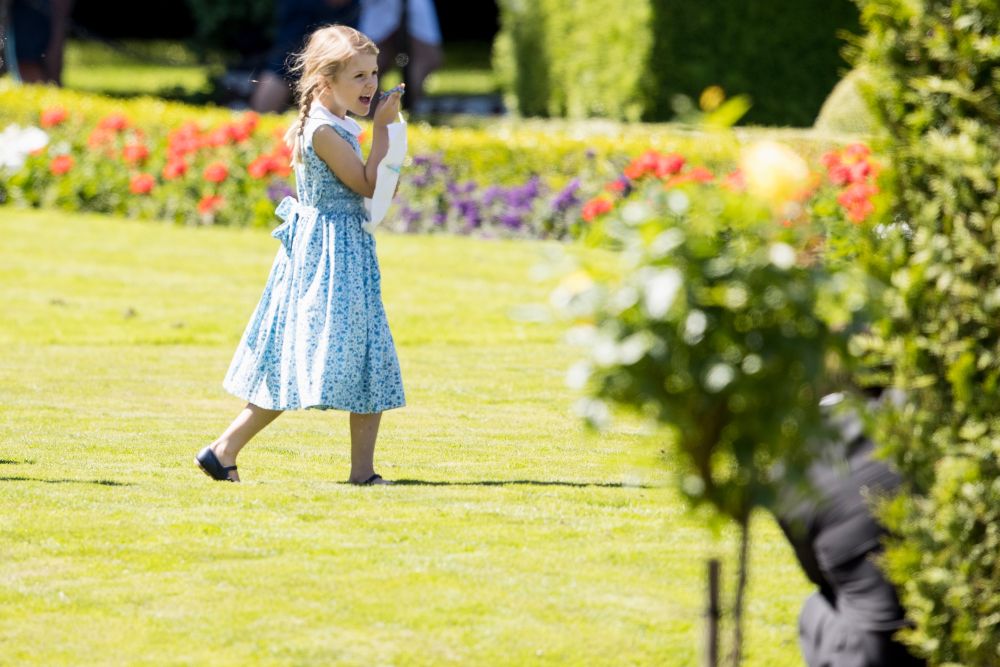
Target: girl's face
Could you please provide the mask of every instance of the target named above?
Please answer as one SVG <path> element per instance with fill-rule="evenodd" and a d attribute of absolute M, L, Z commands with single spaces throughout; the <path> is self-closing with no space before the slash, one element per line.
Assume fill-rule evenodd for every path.
<path fill-rule="evenodd" d="M 343 118 L 348 110 L 358 116 L 367 116 L 378 85 L 378 76 L 377 59 L 375 55 L 359 53 L 352 56 L 334 78 L 326 80 L 326 85 L 321 88 L 317 98 L 323 106 Z"/>

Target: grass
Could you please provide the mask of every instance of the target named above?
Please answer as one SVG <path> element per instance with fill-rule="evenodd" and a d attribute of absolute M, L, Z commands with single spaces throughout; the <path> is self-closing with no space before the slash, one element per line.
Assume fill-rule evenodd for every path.
<path fill-rule="evenodd" d="M 0 309 L 0 554 L 0 664 L 538 665 L 700 665 L 706 557 L 723 555 L 726 593 L 732 591 L 736 534 L 728 528 L 713 534 L 703 517 L 688 512 L 672 488 L 669 467 L 647 465 L 656 447 L 639 422 L 623 417 L 603 436 L 586 432 L 569 410 L 576 397 L 562 380 L 577 352 L 561 344 L 561 324 L 518 322 L 509 316 L 517 306 L 544 301 L 554 285 L 528 277 L 552 244 L 379 234 L 384 297 L 399 351 L 409 406 L 386 414 L 375 461 L 380 472 L 400 485 L 359 489 L 345 484 L 349 452 L 346 414 L 308 411 L 284 415 L 254 440 L 239 459 L 243 484 L 214 484 L 193 466 L 192 455 L 222 430 L 243 404 L 220 388 L 234 348 L 262 287 L 278 242 L 259 231 L 171 226 L 94 216 L 0 208 Z M 796 611 L 810 588 L 771 519 L 761 515 L 755 522 L 748 618 L 747 666 L 801 665 L 796 640 Z"/>
<path fill-rule="evenodd" d="M 123 42 L 120 51 L 102 42 L 72 40 L 67 43 L 62 83 L 69 89 L 117 96 L 164 95 L 177 99 L 186 99 L 207 93 L 213 75 L 222 71 L 220 62 L 202 63 L 183 43 L 162 41 L 142 42 Z"/>
<path fill-rule="evenodd" d="M 225 70 L 221 57 L 213 56 L 206 62 L 200 61 L 193 51 L 180 42 L 160 41 L 125 41 L 116 49 L 102 42 L 72 40 L 67 44 L 63 77 L 65 86 L 70 89 L 122 97 L 157 95 L 177 100 L 198 103 L 212 99 L 212 78 Z M 429 76 L 425 83 L 426 92 L 435 95 L 455 95 L 488 94 L 498 92 L 498 83 L 490 65 L 490 44 L 486 42 L 445 43 L 445 63 L 440 69 Z M 389 74 L 383 83 L 389 88 L 400 80 L 398 70 Z"/>

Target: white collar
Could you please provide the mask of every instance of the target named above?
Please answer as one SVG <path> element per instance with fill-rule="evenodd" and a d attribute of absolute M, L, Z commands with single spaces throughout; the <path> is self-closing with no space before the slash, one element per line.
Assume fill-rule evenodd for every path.
<path fill-rule="evenodd" d="M 318 119 L 328 121 L 346 130 L 355 136 L 359 136 L 363 130 L 361 126 L 355 121 L 348 117 L 339 117 L 329 110 L 318 101 L 314 101 L 311 106 L 309 116 L 312 119 Z"/>

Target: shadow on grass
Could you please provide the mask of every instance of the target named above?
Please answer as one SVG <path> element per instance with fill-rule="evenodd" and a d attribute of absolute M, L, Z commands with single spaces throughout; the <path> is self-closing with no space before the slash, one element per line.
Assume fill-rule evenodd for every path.
<path fill-rule="evenodd" d="M 656 486 L 637 484 L 607 483 L 597 483 L 554 481 L 526 480 L 498 480 L 476 481 L 432 481 L 412 479 L 396 479 L 391 481 L 393 486 L 417 486 L 421 485 L 432 486 L 493 486 L 497 487 L 519 485 L 568 487 L 579 488 L 630 488 L 645 489 L 660 488 Z"/>
<path fill-rule="evenodd" d="M 34 461 L 28 460 L 3 459 L 2 459 L 0 459 L 0 465 L 9 465 L 34 464 Z"/>
<path fill-rule="evenodd" d="M 49 479 L 20 476 L 0 476 L 0 482 L 26 481 L 28 482 L 59 483 L 72 483 L 93 484 L 107 486 L 131 486 L 131 483 L 126 483 L 109 480 L 95 480 L 73 479 Z"/>

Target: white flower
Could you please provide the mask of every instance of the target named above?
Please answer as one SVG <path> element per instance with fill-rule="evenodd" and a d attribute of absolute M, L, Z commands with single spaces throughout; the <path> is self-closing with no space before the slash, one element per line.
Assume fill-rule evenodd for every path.
<path fill-rule="evenodd" d="M 48 144 L 49 138 L 47 134 L 39 128 L 33 127 L 23 128 L 15 124 L 11 124 L 0 133 L 0 168 L 8 168 L 14 171 L 18 170 L 23 166 L 26 159 L 29 154 L 44 147 Z"/>

